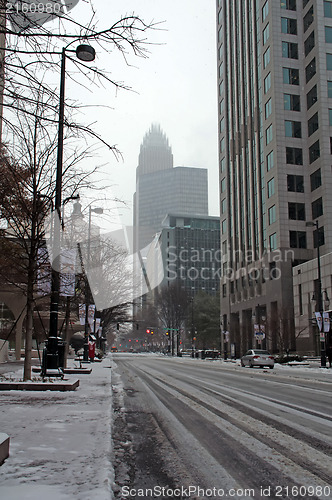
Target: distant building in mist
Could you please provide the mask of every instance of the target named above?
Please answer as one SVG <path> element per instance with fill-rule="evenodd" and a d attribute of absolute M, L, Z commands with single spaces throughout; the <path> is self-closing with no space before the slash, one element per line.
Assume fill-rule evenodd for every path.
<path fill-rule="evenodd" d="M 192 297 L 200 291 L 215 295 L 219 291 L 220 283 L 220 265 L 221 261 L 220 244 L 220 217 L 176 214 L 172 213 L 167 215 L 163 222 L 163 226 L 158 238 L 162 256 L 164 272 L 160 287 L 169 285 L 175 282 Z"/>
<path fill-rule="evenodd" d="M 204 215 L 208 215 L 208 184 L 207 169 L 188 167 L 173 167 L 173 154 L 166 136 L 158 125 L 153 124 L 145 135 L 140 150 L 138 164 L 136 171 L 136 191 L 134 195 L 134 250 L 143 249 L 151 242 L 155 234 L 161 230 L 163 220 L 168 213 L 174 213 Z"/>

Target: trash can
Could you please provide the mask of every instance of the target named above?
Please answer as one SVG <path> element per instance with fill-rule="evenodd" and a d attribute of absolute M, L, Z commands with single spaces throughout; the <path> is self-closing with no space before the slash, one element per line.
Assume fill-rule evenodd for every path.
<path fill-rule="evenodd" d="M 46 375 L 47 370 L 59 370 L 59 374 L 61 374 L 64 367 L 64 360 L 65 344 L 62 338 L 58 337 L 49 337 L 45 343 L 46 345 L 43 351 L 42 368 L 42 375 Z"/>

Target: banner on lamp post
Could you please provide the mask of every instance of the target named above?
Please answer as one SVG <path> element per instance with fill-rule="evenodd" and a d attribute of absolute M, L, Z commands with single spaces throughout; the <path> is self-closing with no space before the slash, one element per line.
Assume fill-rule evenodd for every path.
<path fill-rule="evenodd" d="M 79 304 L 79 317 L 80 325 L 82 325 L 82 327 L 85 323 L 86 309 L 86 305 L 84 304 Z"/>
<path fill-rule="evenodd" d="M 95 309 L 95 305 L 90 304 L 88 307 L 88 323 L 90 327 L 91 332 L 94 332 L 94 323 Z"/>
<path fill-rule="evenodd" d="M 75 287 L 76 277 L 75 273 L 76 259 L 76 249 L 67 249 L 61 251 L 60 258 L 60 295 L 63 296 L 71 297 L 75 295 Z"/>
<path fill-rule="evenodd" d="M 321 330 L 322 332 L 323 322 L 322 316 L 320 312 L 315 312 L 316 321 L 320 332 Z"/>
<path fill-rule="evenodd" d="M 95 333 L 98 333 L 99 331 L 100 326 L 101 318 L 96 318 L 95 323 Z"/>
<path fill-rule="evenodd" d="M 323 312 L 323 330 L 326 334 L 327 333 L 330 331 L 330 322 L 329 313 L 327 312 Z"/>

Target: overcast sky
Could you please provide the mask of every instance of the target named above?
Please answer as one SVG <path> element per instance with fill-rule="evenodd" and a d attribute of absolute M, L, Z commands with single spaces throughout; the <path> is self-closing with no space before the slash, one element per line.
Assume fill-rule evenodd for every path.
<path fill-rule="evenodd" d="M 215 0 L 108 0 L 93 0 L 101 27 L 106 28 L 123 15 L 135 13 L 146 21 L 163 22 L 159 25 L 160 31 L 147 32 L 146 36 L 151 43 L 149 59 L 145 59 L 129 56 L 130 67 L 115 53 L 103 54 L 97 49 L 96 67 L 108 69 L 115 81 L 122 81 L 135 91 L 117 91 L 109 86 L 107 90 L 94 89 L 84 98 L 87 104 L 102 104 L 110 108 L 94 108 L 89 119 L 96 122 L 95 128 L 110 142 L 117 145 L 124 157 L 118 163 L 109 152 L 103 151 L 95 164 L 106 163 L 110 182 L 114 187 L 114 194 L 132 204 L 132 196 L 135 190 L 135 176 L 140 146 L 144 135 L 152 123 L 159 123 L 169 139 L 174 154 L 174 166 L 193 166 L 209 168 L 209 187 L 210 215 L 218 215 L 217 108 L 217 71 L 215 21 Z M 79 22 L 86 5 L 82 0 L 71 13 Z M 67 91 L 67 98 L 76 96 L 77 89 L 69 83 Z M 131 213 L 128 209 L 124 214 L 127 223 L 132 222 Z"/>

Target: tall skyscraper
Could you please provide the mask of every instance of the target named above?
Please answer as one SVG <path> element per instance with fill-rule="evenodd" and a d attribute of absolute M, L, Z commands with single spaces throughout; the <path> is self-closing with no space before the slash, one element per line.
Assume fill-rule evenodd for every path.
<path fill-rule="evenodd" d="M 173 167 L 173 158 L 172 151 L 167 138 L 158 125 L 152 125 L 144 137 L 140 150 L 138 165 L 136 172 L 136 192 L 134 196 L 134 247 L 136 251 L 145 248 L 152 240 L 155 234 L 161 230 L 162 222 L 167 214 L 174 211 L 184 214 L 208 215 L 208 189 L 207 170 L 202 168 L 184 167 Z"/>
<path fill-rule="evenodd" d="M 313 258 L 319 240 L 322 254 L 332 251 L 332 174 L 332 5 L 330 1 L 306 0 L 217 0 L 219 112 L 220 193 L 221 213 L 221 243 L 224 256 L 221 303 L 223 328 L 229 332 L 240 353 L 256 343 L 261 331 L 266 338 L 259 344 L 273 350 L 293 349 L 295 344 L 292 267 Z M 314 220 L 318 221 L 318 232 L 305 224 Z"/>

